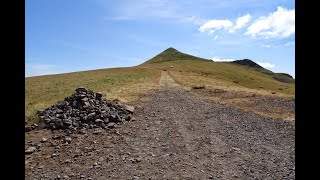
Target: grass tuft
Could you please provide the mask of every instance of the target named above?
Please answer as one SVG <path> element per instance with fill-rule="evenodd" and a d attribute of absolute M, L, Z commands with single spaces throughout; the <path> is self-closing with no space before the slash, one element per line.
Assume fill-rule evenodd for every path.
<path fill-rule="evenodd" d="M 192 89 L 204 89 L 206 87 L 202 86 L 192 86 Z"/>

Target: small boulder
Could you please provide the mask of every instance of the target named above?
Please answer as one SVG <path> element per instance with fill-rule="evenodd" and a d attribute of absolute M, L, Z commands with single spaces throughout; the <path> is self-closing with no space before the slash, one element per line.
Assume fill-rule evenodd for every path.
<path fill-rule="evenodd" d="M 104 121 L 100 119 L 96 119 L 95 122 L 96 124 L 100 124 Z"/>
<path fill-rule="evenodd" d="M 47 142 L 48 139 L 44 137 L 41 139 L 41 141 L 42 143 Z"/>
<path fill-rule="evenodd" d="M 133 113 L 135 108 L 132 106 L 126 105 L 125 104 L 124 109 L 130 112 L 131 113 Z"/>
<path fill-rule="evenodd" d="M 75 91 L 77 92 L 81 92 L 87 90 L 83 87 L 78 87 Z"/>
<path fill-rule="evenodd" d="M 30 126 L 25 126 L 25 132 L 28 132 L 32 130 L 32 127 Z"/>
<path fill-rule="evenodd" d="M 65 142 L 71 143 L 72 139 L 71 137 L 66 137 L 65 140 Z"/>
<path fill-rule="evenodd" d="M 93 134 L 98 134 L 102 133 L 102 130 L 100 129 L 95 129 L 93 132 Z"/>
<path fill-rule="evenodd" d="M 78 133 L 81 134 L 86 134 L 86 130 L 84 129 L 80 129 Z"/>
<path fill-rule="evenodd" d="M 109 128 L 113 128 L 116 124 L 115 122 L 111 122 L 107 124 L 108 129 Z"/>
<path fill-rule="evenodd" d="M 25 154 L 32 154 L 36 149 L 36 147 L 29 147 L 26 151 L 25 149 Z"/>
<path fill-rule="evenodd" d="M 97 100 L 101 100 L 102 96 L 102 93 L 101 92 L 97 92 L 96 94 L 96 98 Z"/>

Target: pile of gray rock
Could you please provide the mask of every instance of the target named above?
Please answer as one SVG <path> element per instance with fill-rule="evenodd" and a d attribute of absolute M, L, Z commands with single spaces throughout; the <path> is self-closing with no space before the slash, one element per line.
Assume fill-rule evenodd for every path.
<path fill-rule="evenodd" d="M 64 101 L 59 101 L 55 104 L 50 107 L 43 110 L 38 111 L 37 113 L 40 119 L 41 126 L 51 130 L 63 129 L 70 133 L 77 133 L 84 134 L 86 131 L 86 129 L 94 129 L 94 132 L 101 132 L 102 129 L 110 128 L 114 128 L 119 124 L 125 121 L 129 121 L 132 117 L 134 107 L 126 105 L 122 105 L 121 103 L 112 101 L 110 100 L 102 99 L 102 94 L 99 92 L 94 92 L 91 90 L 81 87 L 75 90 L 76 92 L 71 96 L 65 98 Z"/>

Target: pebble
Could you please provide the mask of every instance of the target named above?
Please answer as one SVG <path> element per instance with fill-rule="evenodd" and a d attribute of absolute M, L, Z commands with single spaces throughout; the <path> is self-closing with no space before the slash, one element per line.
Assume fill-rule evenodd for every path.
<path fill-rule="evenodd" d="M 41 141 L 42 143 L 47 142 L 48 139 L 44 137 L 41 139 Z"/>
<path fill-rule="evenodd" d="M 94 130 L 93 134 L 97 134 L 95 135 L 102 133 L 102 130 L 98 129 L 99 130 Z"/>
<path fill-rule="evenodd" d="M 65 140 L 66 142 L 71 143 L 72 139 L 71 137 L 66 137 Z"/>
<path fill-rule="evenodd" d="M 35 153 L 36 147 L 29 147 L 25 152 L 25 154 L 32 154 L 34 151 Z"/>

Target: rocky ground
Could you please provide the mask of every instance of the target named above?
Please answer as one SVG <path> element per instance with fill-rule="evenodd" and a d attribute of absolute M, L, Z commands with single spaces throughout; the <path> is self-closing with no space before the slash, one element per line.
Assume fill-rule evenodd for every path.
<path fill-rule="evenodd" d="M 295 121 L 295 98 L 291 96 L 286 97 L 280 96 L 274 94 L 266 95 L 257 94 L 253 92 L 241 91 L 230 91 L 219 89 L 209 89 L 203 88 L 205 89 L 192 89 L 191 92 L 195 95 L 208 102 L 215 102 L 248 112 L 275 119 L 279 119 L 289 121 Z"/>
<path fill-rule="evenodd" d="M 193 95 L 188 91 L 178 86 L 165 71 L 160 80 L 161 89 L 148 95 L 150 101 L 137 107 L 133 115 L 132 121 L 128 121 L 113 129 L 107 129 L 98 134 L 93 134 L 90 129 L 84 134 L 71 134 L 67 136 L 62 130 L 40 130 L 27 132 L 26 149 L 31 146 L 35 148 L 33 153 L 26 155 L 25 162 L 25 179 L 295 179 L 295 147 L 294 122 L 273 119 L 242 111 L 233 107 L 213 102 L 206 102 Z"/>

